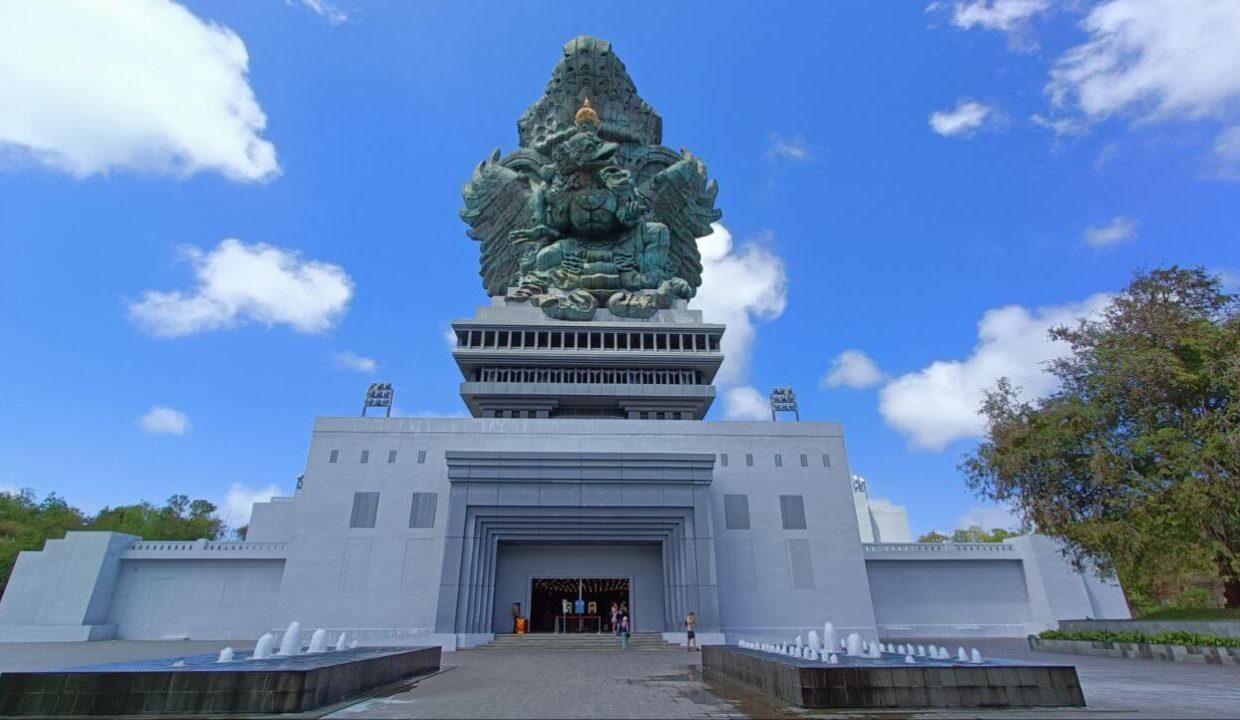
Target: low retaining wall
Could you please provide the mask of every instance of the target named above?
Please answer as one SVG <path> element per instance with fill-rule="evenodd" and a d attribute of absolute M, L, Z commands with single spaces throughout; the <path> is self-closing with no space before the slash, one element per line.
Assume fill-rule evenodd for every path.
<path fill-rule="evenodd" d="M 778 698 L 795 706 L 813 708 L 940 708 L 1085 706 L 1085 701 L 1074 666 L 1031 665 L 1007 665 L 993 663 L 982 666 L 963 666 L 948 662 L 937 662 L 932 666 L 908 666 L 901 664 L 847 664 L 833 665 L 727 646 L 704 646 L 702 650 L 702 667 L 707 676 L 733 682 Z M 865 659 L 847 658 L 843 662 L 869 663 Z"/>
<path fill-rule="evenodd" d="M 116 663 L 59 670 L 0 674 L 0 716 L 185 715 L 199 717 L 203 715 L 306 712 L 409 677 L 436 671 L 440 668 L 441 648 L 362 648 L 323 655 L 236 662 L 228 665 L 213 663 L 214 655 L 186 658 L 187 667 L 171 667 L 169 660 Z"/>
<path fill-rule="evenodd" d="M 1173 662 L 1240 666 L 1240 648 L 1234 647 L 1193 646 L 1078 640 L 1044 639 L 1031 635 L 1027 638 L 1032 651 L 1104 656 L 1119 658 L 1157 660 Z"/>
<path fill-rule="evenodd" d="M 1149 635 L 1170 631 L 1225 637 L 1240 638 L 1240 620 L 1200 621 L 1184 620 L 1061 620 L 1058 624 L 1060 630 L 1073 631 L 1139 632 Z"/>

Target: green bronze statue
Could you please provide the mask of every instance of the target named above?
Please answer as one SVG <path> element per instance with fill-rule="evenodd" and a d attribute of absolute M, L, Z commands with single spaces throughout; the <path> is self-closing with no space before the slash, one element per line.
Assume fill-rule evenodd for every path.
<path fill-rule="evenodd" d="M 568 43 L 543 96 L 518 121 L 520 148 L 502 158 L 497 149 L 488 161 L 481 163 L 464 189 L 463 220 L 470 225 L 469 237 L 480 242 L 483 284 L 489 295 L 534 303 L 549 317 L 564 320 L 591 320 L 600 306 L 621 317 L 648 318 L 678 298 L 690 299 L 701 282 L 701 259 L 695 240 L 712 232 L 710 224 L 722 215 L 714 206 L 718 185 L 708 180 L 705 164 L 686 151 L 676 153 L 662 145 L 662 119 L 637 95 L 635 86 L 608 42 L 584 35 Z"/>

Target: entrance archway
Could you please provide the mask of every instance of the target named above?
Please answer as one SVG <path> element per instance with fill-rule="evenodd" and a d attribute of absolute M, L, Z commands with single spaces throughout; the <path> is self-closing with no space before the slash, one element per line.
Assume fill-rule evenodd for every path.
<path fill-rule="evenodd" d="M 611 630 L 610 610 L 612 602 L 623 605 L 631 613 L 630 578 L 600 578 L 540 577 L 531 579 L 529 619 L 531 632 L 607 632 Z M 584 604 L 584 617 L 576 616 L 576 601 L 580 597 Z M 564 602 L 569 602 L 570 612 L 564 613 Z"/>

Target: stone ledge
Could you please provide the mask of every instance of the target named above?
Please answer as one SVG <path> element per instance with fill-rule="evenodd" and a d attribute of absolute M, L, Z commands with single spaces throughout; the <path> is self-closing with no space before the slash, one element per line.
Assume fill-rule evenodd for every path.
<path fill-rule="evenodd" d="M 1101 641 L 1044 639 L 1031 635 L 1027 638 L 1032 651 L 1101 656 L 1128 659 L 1140 659 L 1187 663 L 1240 666 L 1240 647 L 1192 646 Z"/>
<path fill-rule="evenodd" d="M 1018 664 L 1008 665 L 959 666 L 948 663 L 930 666 L 828 664 L 785 657 L 732 647 L 704 646 L 702 650 L 702 668 L 707 675 L 745 686 L 776 697 L 792 705 L 810 708 L 953 708 L 1008 707 L 1083 707 L 1085 702 L 1075 668 L 1071 666 Z"/>

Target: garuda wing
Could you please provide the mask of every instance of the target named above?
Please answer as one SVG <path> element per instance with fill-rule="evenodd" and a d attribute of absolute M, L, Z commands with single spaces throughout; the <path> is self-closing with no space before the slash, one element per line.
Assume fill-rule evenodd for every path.
<path fill-rule="evenodd" d="M 539 168 L 549 161 L 532 151 L 521 149 L 501 159 L 497 149 L 489 159 L 477 165 L 470 182 L 463 187 L 464 206 L 459 215 L 470 227 L 467 236 L 480 242 L 481 264 L 480 274 L 486 291 L 492 296 L 505 294 L 507 288 L 517 283 L 522 250 L 508 238 L 512 230 L 528 228 L 536 224 L 534 217 L 534 194 L 540 182 Z"/>
<path fill-rule="evenodd" d="M 676 275 L 696 288 L 701 285 L 702 260 L 695 240 L 712 232 L 711 223 L 720 219 L 722 212 L 714 207 L 718 189 L 717 182 L 708 179 L 705 163 L 684 149 L 679 156 L 666 148 L 656 147 L 636 163 L 639 167 L 636 173 L 640 183 L 638 190 L 647 201 L 651 210 L 651 219 L 667 226 L 670 232 L 669 258 Z"/>

